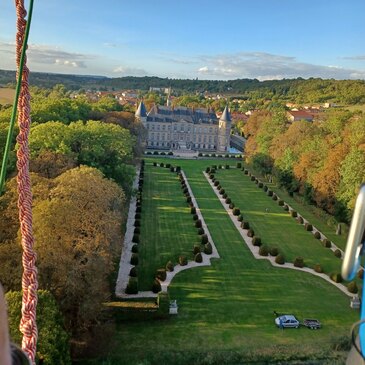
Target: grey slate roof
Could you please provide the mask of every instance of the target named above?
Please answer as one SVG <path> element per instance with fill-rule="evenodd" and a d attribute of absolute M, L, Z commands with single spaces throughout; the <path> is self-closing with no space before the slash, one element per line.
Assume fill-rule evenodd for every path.
<path fill-rule="evenodd" d="M 176 122 L 183 120 L 189 123 L 198 124 L 196 123 L 218 124 L 218 119 L 216 115 L 213 110 L 211 110 L 200 108 L 196 108 L 194 109 L 180 106 L 176 107 L 164 106 L 159 106 L 155 105 L 148 114 L 147 121 L 156 122 L 167 122 L 171 123 Z"/>
<path fill-rule="evenodd" d="M 221 121 L 231 122 L 231 118 L 230 114 L 228 110 L 228 106 L 226 106 L 220 118 Z"/>
<path fill-rule="evenodd" d="M 136 112 L 135 111 L 135 116 L 138 117 L 147 117 L 147 112 L 144 104 L 143 101 L 141 101 Z"/>

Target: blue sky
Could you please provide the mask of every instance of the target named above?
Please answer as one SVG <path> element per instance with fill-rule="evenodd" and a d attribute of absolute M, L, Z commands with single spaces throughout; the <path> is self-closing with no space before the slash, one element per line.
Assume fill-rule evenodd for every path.
<path fill-rule="evenodd" d="M 35 0 L 28 55 L 30 70 L 37 71 L 110 76 L 154 76 L 179 78 L 220 79 L 256 78 L 260 80 L 302 77 L 316 77 L 341 79 L 356 78 L 365 79 L 365 0 L 190 0 L 178 1 L 156 0 L 141 0 L 137 1 L 113 0 L 96 1 L 90 0 Z M 14 52 L 15 24 L 14 0 L 0 0 L 0 69 L 15 69 Z"/>

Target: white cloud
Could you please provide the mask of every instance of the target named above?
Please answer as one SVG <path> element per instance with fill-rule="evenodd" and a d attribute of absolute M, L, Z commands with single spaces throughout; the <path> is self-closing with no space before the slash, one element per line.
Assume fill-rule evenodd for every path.
<path fill-rule="evenodd" d="M 278 55 L 262 52 L 242 52 L 234 54 L 225 54 L 213 56 L 199 56 L 200 62 L 205 65 L 197 69 L 198 73 L 207 77 L 224 79 L 245 78 L 255 78 L 261 80 L 291 78 L 303 77 L 304 78 L 314 77 L 344 79 L 355 78 L 364 78 L 365 71 L 349 69 L 331 65 L 329 66 L 317 65 L 298 61 L 295 57 L 289 56 Z"/>
<path fill-rule="evenodd" d="M 145 76 L 149 73 L 143 69 L 125 66 L 117 66 L 113 71 L 113 73 L 117 73 L 121 75 L 122 76 Z"/>

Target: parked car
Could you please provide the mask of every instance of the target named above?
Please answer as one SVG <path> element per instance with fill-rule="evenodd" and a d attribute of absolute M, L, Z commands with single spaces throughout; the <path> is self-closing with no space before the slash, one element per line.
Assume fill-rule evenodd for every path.
<path fill-rule="evenodd" d="M 280 328 L 291 328 L 291 327 L 295 328 L 299 328 L 300 324 L 299 322 L 294 315 L 284 315 L 277 317 L 275 320 L 275 324 Z"/>
<path fill-rule="evenodd" d="M 321 323 L 316 319 L 304 319 L 303 322 L 304 326 L 311 329 L 317 329 L 321 328 Z"/>

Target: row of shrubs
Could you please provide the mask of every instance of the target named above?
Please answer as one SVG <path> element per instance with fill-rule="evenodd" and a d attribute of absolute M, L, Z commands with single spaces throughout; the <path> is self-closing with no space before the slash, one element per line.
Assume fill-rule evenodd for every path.
<path fill-rule="evenodd" d="M 159 155 L 163 156 L 165 155 L 172 156 L 173 154 L 173 152 L 171 151 L 167 152 L 163 151 L 162 152 L 156 151 L 148 151 L 147 150 L 146 155 Z"/>
<path fill-rule="evenodd" d="M 199 152 L 198 155 L 200 157 L 209 157 L 226 158 L 242 158 L 242 155 L 237 155 L 225 154 L 225 155 L 213 153 L 205 153 Z"/>
<path fill-rule="evenodd" d="M 179 166 L 174 167 L 176 166 L 174 166 L 170 163 L 166 163 L 166 164 L 162 162 L 159 165 L 160 167 L 170 169 L 171 173 L 172 172 L 180 173 L 181 169 L 181 167 Z M 156 167 L 158 166 L 157 162 L 153 162 L 153 166 Z"/>
<path fill-rule="evenodd" d="M 128 294 L 138 294 L 138 289 L 137 266 L 139 262 L 139 257 L 138 255 L 140 239 L 141 216 L 142 210 L 142 195 L 144 179 L 144 174 L 145 162 L 146 161 L 142 160 L 140 170 L 138 184 L 138 189 L 136 197 L 136 210 L 134 224 L 134 230 L 132 240 L 133 245 L 131 249 L 132 253 L 130 263 L 133 266 L 130 271 L 129 276 L 130 276 L 125 292 Z"/>

